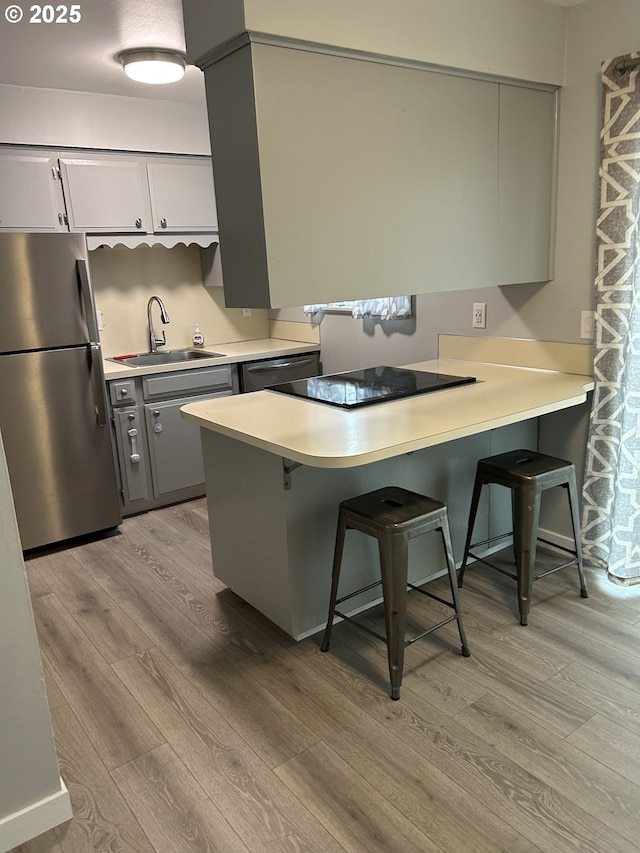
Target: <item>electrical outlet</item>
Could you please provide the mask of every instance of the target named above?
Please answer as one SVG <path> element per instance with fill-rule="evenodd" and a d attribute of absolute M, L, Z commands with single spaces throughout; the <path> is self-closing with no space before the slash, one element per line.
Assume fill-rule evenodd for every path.
<path fill-rule="evenodd" d="M 244 317 L 248 317 L 252 316 L 252 309 L 250 308 L 243 308 L 242 311 L 242 316 Z"/>
<path fill-rule="evenodd" d="M 481 329 L 486 328 L 486 303 L 473 303 L 472 328 Z"/>
<path fill-rule="evenodd" d="M 580 316 L 580 338 L 591 340 L 594 338 L 594 311 L 586 310 L 582 310 Z"/>
<path fill-rule="evenodd" d="M 99 310 L 96 310 L 96 315 L 97 325 L 98 331 L 102 331 L 104 328 L 104 321 L 103 312 Z"/>

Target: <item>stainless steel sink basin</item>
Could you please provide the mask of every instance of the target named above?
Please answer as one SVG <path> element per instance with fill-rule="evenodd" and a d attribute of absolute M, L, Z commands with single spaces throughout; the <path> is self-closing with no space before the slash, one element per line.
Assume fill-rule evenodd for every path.
<path fill-rule="evenodd" d="M 170 350 L 153 353 L 151 352 L 122 357 L 111 358 L 110 361 L 125 365 L 134 366 L 161 365 L 166 364 L 179 363 L 208 358 L 221 357 L 225 354 L 215 352 L 190 349 L 183 349 L 181 350 Z"/>

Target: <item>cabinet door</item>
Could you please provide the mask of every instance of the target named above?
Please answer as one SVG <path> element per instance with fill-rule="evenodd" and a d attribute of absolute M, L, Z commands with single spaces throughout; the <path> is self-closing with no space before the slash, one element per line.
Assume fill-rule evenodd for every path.
<path fill-rule="evenodd" d="M 552 236 L 555 225 L 555 179 L 556 157 L 556 93 L 521 87 L 500 84 L 499 153 L 498 284 L 506 284 L 549 281 L 552 277 Z"/>
<path fill-rule="evenodd" d="M 61 184 L 59 177 L 57 156 L 49 154 L 3 152 L 0 156 L 0 229 L 4 231 L 68 231 L 65 207 Z"/>
<path fill-rule="evenodd" d="M 151 230 L 151 220 L 146 177 L 145 163 L 143 159 L 113 157 L 108 159 L 60 159 L 66 196 L 71 230 L 99 233 L 118 232 L 142 232 Z"/>
<path fill-rule="evenodd" d="M 113 413 L 116 438 L 116 443 L 125 505 L 138 500 L 151 499 L 147 467 L 145 439 L 144 432 L 145 428 L 141 417 L 142 413 L 138 406 L 123 408 L 118 408 Z"/>
<path fill-rule="evenodd" d="M 181 417 L 179 408 L 194 400 L 193 396 L 144 406 L 148 440 L 150 449 L 152 475 L 154 495 L 157 499 L 171 492 L 204 483 L 204 472 L 199 427 Z M 198 397 L 197 400 L 231 396 L 232 390 L 205 397 Z"/>
<path fill-rule="evenodd" d="M 211 162 L 191 162 L 181 160 L 172 162 L 168 161 L 147 162 L 147 167 L 153 222 L 153 230 L 157 232 L 188 231 L 216 231 L 218 227 Z"/>

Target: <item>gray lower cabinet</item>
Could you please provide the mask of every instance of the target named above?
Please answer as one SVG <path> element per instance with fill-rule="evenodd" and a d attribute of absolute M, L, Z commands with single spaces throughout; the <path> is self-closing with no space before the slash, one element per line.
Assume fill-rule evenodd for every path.
<path fill-rule="evenodd" d="M 120 483 L 123 515 L 128 515 L 205 494 L 204 473 L 199 428 L 181 417 L 180 408 L 191 401 L 230 396 L 237 387 L 236 365 L 221 366 L 108 381 Z"/>

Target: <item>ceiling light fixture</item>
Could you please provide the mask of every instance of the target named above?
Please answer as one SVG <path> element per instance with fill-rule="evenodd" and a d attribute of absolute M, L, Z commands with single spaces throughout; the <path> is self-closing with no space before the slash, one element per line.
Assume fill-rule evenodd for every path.
<path fill-rule="evenodd" d="M 136 81 L 151 84 L 164 84 L 179 81 L 184 76 L 186 65 L 185 55 L 180 52 L 162 49 L 143 49 L 126 50 L 118 54 L 117 59 L 122 65 L 126 75 Z"/>

